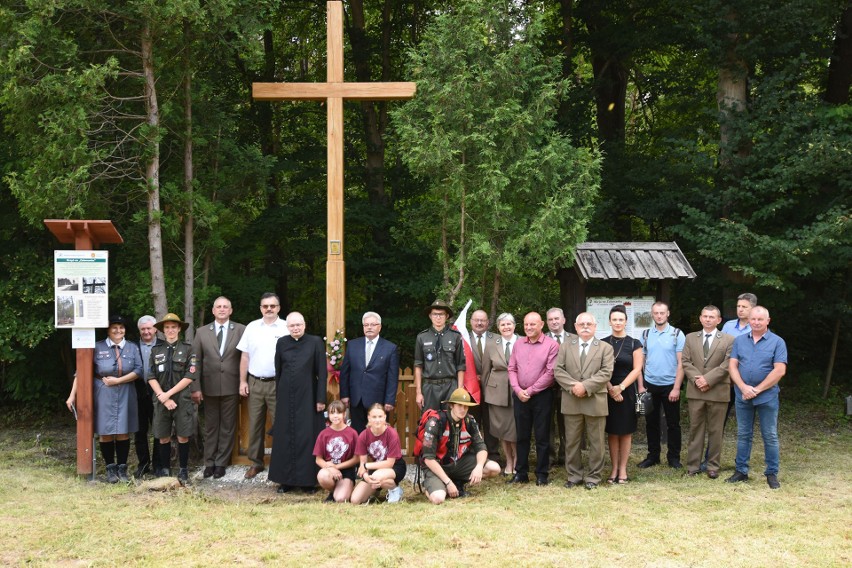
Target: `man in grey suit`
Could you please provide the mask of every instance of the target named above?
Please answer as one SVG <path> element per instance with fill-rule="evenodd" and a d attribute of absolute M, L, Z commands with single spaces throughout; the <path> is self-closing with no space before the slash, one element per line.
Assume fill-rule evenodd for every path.
<path fill-rule="evenodd" d="M 687 387 L 688 410 L 690 418 L 690 428 L 687 452 L 687 472 L 691 477 L 699 474 L 706 431 L 707 437 L 707 475 L 712 479 L 718 478 L 719 474 L 724 423 L 730 395 L 729 362 L 734 336 L 716 330 L 722 319 L 720 311 L 716 306 L 708 305 L 702 309 L 700 319 L 703 330 L 687 335 L 682 355 L 684 374 Z"/>
<path fill-rule="evenodd" d="M 340 373 L 340 391 L 341 401 L 349 407 L 352 427 L 360 434 L 367 426 L 367 416 L 370 406 L 376 403 L 382 403 L 387 414 L 395 409 L 399 371 L 399 358 L 397 345 L 380 337 L 382 326 L 380 315 L 374 312 L 366 312 L 362 317 L 364 336 L 348 342 Z"/>
<path fill-rule="evenodd" d="M 584 482 L 586 489 L 594 489 L 600 483 L 602 470 L 605 464 L 605 424 L 608 413 L 607 392 L 606 386 L 611 377 L 614 364 L 614 354 L 610 345 L 595 338 L 596 322 L 592 314 L 584 312 L 577 316 L 575 326 L 578 336 L 571 336 L 560 348 L 554 372 L 555 379 L 562 389 L 561 411 L 564 417 L 566 436 L 565 463 L 568 479 L 564 487 L 572 488 Z M 588 469 L 584 476 L 580 446 L 584 430 L 588 435 Z"/>
<path fill-rule="evenodd" d="M 212 310 L 214 322 L 197 329 L 193 345 L 193 349 L 201 366 L 201 381 L 194 381 L 191 386 L 193 400 L 197 403 L 204 402 L 205 425 L 204 430 L 204 478 L 220 478 L 224 476 L 233 451 L 239 402 L 239 381 L 241 352 L 236 349 L 245 329 L 245 325 L 229 321 L 232 310 L 231 302 L 226 297 L 219 297 L 214 302 Z"/>
<path fill-rule="evenodd" d="M 479 309 L 472 313 L 470 319 L 470 343 L 474 357 L 475 366 L 477 377 L 480 382 L 480 391 L 482 394 L 482 381 L 483 357 L 487 344 L 496 340 L 495 335 L 488 330 L 490 323 L 488 315 L 484 310 Z M 489 424 L 488 405 L 479 400 L 477 406 L 471 407 L 470 413 L 475 419 L 480 429 L 488 451 L 488 459 L 499 462 L 500 456 L 499 451 L 500 441 L 489 432 Z"/>

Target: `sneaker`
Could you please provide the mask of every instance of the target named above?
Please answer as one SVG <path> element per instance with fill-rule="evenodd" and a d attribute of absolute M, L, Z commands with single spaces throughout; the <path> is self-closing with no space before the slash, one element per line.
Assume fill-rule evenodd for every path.
<path fill-rule="evenodd" d="M 324 501 L 325 502 L 333 502 L 335 501 L 334 496 L 334 492 L 332 491 L 330 491 Z"/>
<path fill-rule="evenodd" d="M 733 483 L 746 482 L 749 478 L 747 474 L 742 473 L 738 471 L 734 471 L 736 472 L 728 478 L 726 480 L 727 483 Z"/>
<path fill-rule="evenodd" d="M 117 472 L 118 477 L 121 482 L 127 483 L 131 480 L 128 475 L 128 468 L 126 464 L 119 464 Z"/>
<path fill-rule="evenodd" d="M 403 489 L 398 486 L 388 491 L 387 496 L 387 503 L 397 503 L 402 500 L 403 494 Z"/>
<path fill-rule="evenodd" d="M 118 470 L 118 466 L 115 464 L 107 464 L 106 467 L 106 481 L 109 483 L 114 484 L 119 481 Z"/>
<path fill-rule="evenodd" d="M 772 489 L 779 489 L 781 486 L 775 474 L 767 474 L 766 478 L 768 486 Z"/>

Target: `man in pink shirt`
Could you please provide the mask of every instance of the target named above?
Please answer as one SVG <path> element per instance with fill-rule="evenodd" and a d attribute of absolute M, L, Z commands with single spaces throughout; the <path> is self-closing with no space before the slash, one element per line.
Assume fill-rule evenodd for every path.
<path fill-rule="evenodd" d="M 550 424 L 550 414 L 553 396 L 554 369 L 559 347 L 556 341 L 542 333 L 544 322 L 538 312 L 529 312 L 524 319 L 524 331 L 526 336 L 517 341 L 512 351 L 508 367 L 509 378 L 513 392 L 513 400 L 517 434 L 517 453 L 516 474 L 507 483 L 529 483 L 529 455 L 531 443 L 531 434 L 535 432 L 537 458 L 536 469 L 536 485 L 548 485 Z"/>

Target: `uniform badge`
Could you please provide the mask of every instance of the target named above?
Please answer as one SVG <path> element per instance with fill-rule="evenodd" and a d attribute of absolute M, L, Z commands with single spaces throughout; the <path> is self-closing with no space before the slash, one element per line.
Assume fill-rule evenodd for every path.
<path fill-rule="evenodd" d="M 194 373 L 196 372 L 196 368 L 193 364 L 189 369 L 189 373 Z"/>
<path fill-rule="evenodd" d="M 426 356 L 426 358 L 429 362 L 430 361 L 433 359 L 433 355 L 432 353 L 428 353 Z"/>
<path fill-rule="evenodd" d="M 164 372 L 165 366 L 164 364 L 160 364 L 158 367 L 158 372 Z"/>

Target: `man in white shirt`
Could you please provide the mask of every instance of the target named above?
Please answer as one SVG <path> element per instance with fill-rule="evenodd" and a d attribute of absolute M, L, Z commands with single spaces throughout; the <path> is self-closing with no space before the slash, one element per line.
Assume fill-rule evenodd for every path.
<path fill-rule="evenodd" d="M 245 479 L 252 479 L 265 469 L 265 436 L 267 417 L 274 423 L 276 403 L 275 360 L 276 346 L 279 338 L 290 334 L 285 321 L 279 318 L 280 300 L 275 293 L 266 293 L 261 296 L 260 309 L 263 317 L 248 324 L 236 349 L 242 352 L 239 369 L 240 381 L 240 395 L 249 399 L 249 438 L 248 457 L 253 464 L 245 474 Z"/>

